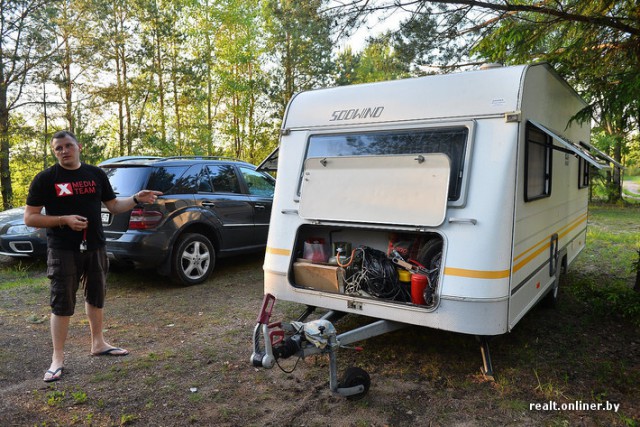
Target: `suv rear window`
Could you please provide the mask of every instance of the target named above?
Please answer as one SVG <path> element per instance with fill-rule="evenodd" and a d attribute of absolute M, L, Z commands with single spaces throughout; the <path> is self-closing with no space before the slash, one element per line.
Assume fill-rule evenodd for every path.
<path fill-rule="evenodd" d="M 194 173 L 186 177 L 182 178 L 189 166 L 154 167 L 153 172 L 149 178 L 147 189 L 152 190 L 160 191 L 166 194 L 186 194 L 194 192 L 193 188 L 196 180 L 197 174 L 200 168 L 198 164 L 194 169 Z"/>
<path fill-rule="evenodd" d="M 151 169 L 147 167 L 103 167 L 103 169 L 106 173 L 116 195 L 120 197 L 127 197 L 132 195 L 139 191 L 143 188 Z"/>

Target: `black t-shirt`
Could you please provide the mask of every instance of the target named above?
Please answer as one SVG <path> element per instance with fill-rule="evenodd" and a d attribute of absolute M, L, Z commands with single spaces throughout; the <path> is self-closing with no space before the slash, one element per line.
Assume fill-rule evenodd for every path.
<path fill-rule="evenodd" d="M 101 218 L 101 202 L 107 201 L 117 198 L 104 171 L 100 168 L 82 163 L 79 169 L 73 170 L 68 170 L 57 164 L 37 174 L 31 184 L 27 198 L 27 205 L 36 207 L 45 206 L 46 214 L 51 216 L 72 215 L 79 215 L 88 218 L 88 225 L 86 233 L 87 247 L 90 251 L 105 246 L 105 238 Z M 48 248 L 78 250 L 84 235 L 83 231 L 73 231 L 68 226 L 47 228 Z"/>

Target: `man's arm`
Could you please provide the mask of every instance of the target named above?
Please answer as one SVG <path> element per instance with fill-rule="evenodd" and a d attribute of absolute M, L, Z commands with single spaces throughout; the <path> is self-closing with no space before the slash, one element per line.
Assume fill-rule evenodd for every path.
<path fill-rule="evenodd" d="M 24 218 L 25 225 L 32 227 L 45 228 L 51 228 L 67 226 L 76 232 L 84 229 L 87 227 L 87 219 L 79 215 L 64 215 L 60 216 L 46 215 L 42 214 L 42 206 L 31 206 L 27 205 L 25 209 Z"/>
<path fill-rule="evenodd" d="M 125 212 L 131 209 L 139 203 L 154 203 L 158 196 L 163 194 L 162 192 L 149 190 L 142 190 L 130 197 L 123 197 L 117 198 L 104 202 L 105 205 L 110 212 L 114 214 Z"/>

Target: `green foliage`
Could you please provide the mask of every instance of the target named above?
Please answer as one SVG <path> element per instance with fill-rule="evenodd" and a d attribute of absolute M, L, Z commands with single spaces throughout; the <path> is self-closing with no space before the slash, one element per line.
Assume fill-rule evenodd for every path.
<path fill-rule="evenodd" d="M 53 11 L 45 22 L 57 37 L 39 38 L 43 42 L 58 41 L 41 70 L 24 80 L 33 92 L 39 92 L 40 107 L 21 110 L 31 118 L 27 127 L 14 111 L 9 131 L 12 178 L 17 205 L 23 204 L 29 183 L 36 172 L 53 163 L 48 147 L 51 131 L 72 128 L 84 146 L 83 160 L 94 164 L 106 158 L 129 154 L 168 155 L 230 155 L 257 163 L 277 145 L 281 113 L 274 113 L 273 100 L 282 100 L 277 108 L 284 108 L 287 98 L 279 71 L 284 63 L 282 53 L 289 52 L 288 60 L 294 60 L 296 81 L 288 89 L 301 90 L 321 83 L 328 84 L 332 60 L 327 18 L 317 12 L 323 2 L 292 2 L 276 6 L 275 2 L 238 0 L 192 2 L 187 0 L 174 0 L 160 4 L 150 0 L 139 0 L 120 3 L 81 0 L 77 2 L 50 2 Z M 283 34 L 295 51 L 288 52 Z M 283 13 L 277 18 L 273 13 L 278 6 Z M 11 2 L 34 6 L 36 2 Z M 44 136 L 45 123 L 49 134 Z"/>
<path fill-rule="evenodd" d="M 12 160 L 9 164 L 13 187 L 13 198 L 14 206 L 21 206 L 25 204 L 28 188 L 31 181 L 37 172 L 41 170 L 47 165 L 53 164 L 54 159 L 49 148 L 49 141 L 45 141 L 43 136 L 34 128 L 26 124 L 21 115 L 15 114 L 12 120 L 14 125 L 10 140 L 12 155 Z"/>
<path fill-rule="evenodd" d="M 175 155 L 228 155 L 258 163 L 278 143 L 278 133 L 286 104 L 295 92 L 335 84 L 339 85 L 393 79 L 434 72 L 439 67 L 460 66 L 471 60 L 511 63 L 551 62 L 590 103 L 580 119 L 596 120 L 596 146 L 602 142 L 607 153 L 629 165 L 640 165 L 637 129 L 640 93 L 640 69 L 637 52 L 639 27 L 635 2 L 586 1 L 483 3 L 485 7 L 453 7 L 443 0 L 411 2 L 410 12 L 394 31 L 369 38 L 362 52 L 335 49 L 373 11 L 391 18 L 403 2 L 391 2 L 381 7 L 359 8 L 357 1 L 338 6 L 327 0 L 296 1 L 290 0 L 206 0 L 195 2 L 189 0 L 104 2 L 89 0 L 50 2 L 22 0 L 7 3 L 2 12 L 5 22 L 19 22 L 22 16 L 24 27 L 22 45 L 10 56 L 13 37 L 3 37 L 3 64 L 17 64 L 4 70 L 23 70 L 24 76 L 8 75 L 0 88 L 7 91 L 8 120 L 0 157 L 11 161 L 2 172 L 12 184 L 16 206 L 23 203 L 31 176 L 53 162 L 47 146 L 52 131 L 72 127 L 84 145 L 83 160 L 92 163 L 123 154 Z M 617 194 L 617 177 L 613 174 L 603 188 L 605 200 Z M 28 92 L 28 108 L 17 101 Z"/>
<path fill-rule="evenodd" d="M 590 216 L 587 240 L 590 242 L 577 262 L 574 268 L 581 272 L 578 281 L 568 288 L 578 299 L 588 305 L 596 314 L 616 316 L 640 327 L 640 292 L 633 291 L 633 282 L 635 278 L 640 247 L 640 225 L 637 220 L 640 214 L 640 207 L 592 206 Z"/>
<path fill-rule="evenodd" d="M 332 16 L 320 12 L 329 2 L 325 0 L 309 0 L 305 1 L 285 0 L 268 0 L 264 2 L 263 15 L 267 32 L 265 56 L 275 65 L 269 72 L 269 95 L 271 103 L 275 106 L 275 115 L 278 119 L 283 116 L 286 105 L 291 97 L 297 92 L 330 84 L 334 68 L 332 55 L 333 43 L 330 36 L 335 24 Z"/>
<path fill-rule="evenodd" d="M 408 64 L 398 55 L 398 51 L 394 49 L 393 41 L 391 33 L 387 33 L 377 37 L 369 38 L 367 43 L 362 52 L 354 54 L 349 48 L 338 55 L 337 64 L 338 75 L 335 82 L 340 85 L 344 85 L 391 80 L 410 76 Z"/>
<path fill-rule="evenodd" d="M 120 418 L 120 425 L 122 426 L 131 424 L 135 422 L 138 418 L 138 416 L 133 414 L 122 414 Z"/>
<path fill-rule="evenodd" d="M 611 314 L 627 320 L 635 325 L 640 326 L 640 293 L 636 292 L 625 282 L 611 281 L 601 277 L 594 277 L 593 279 L 582 281 L 581 286 L 575 289 L 575 295 L 580 299 L 584 301 L 588 301 L 595 313 L 602 315 Z"/>
<path fill-rule="evenodd" d="M 636 47 L 640 41 L 640 21 L 637 14 L 637 5 L 631 1 L 613 2 L 607 0 L 585 1 L 563 1 L 542 4 L 534 1 L 524 1 L 508 9 L 513 13 L 498 16 L 496 23 L 473 49 L 477 55 L 508 64 L 527 63 L 534 61 L 550 62 L 589 103 L 576 119 L 583 121 L 595 121 L 596 142 L 617 161 L 621 163 L 633 147 L 630 143 L 637 132 L 640 91 L 640 64 Z M 605 190 L 609 201 L 616 201 L 620 196 L 620 175 L 617 170 L 608 180 Z"/>
<path fill-rule="evenodd" d="M 0 272 L 0 290 L 15 288 L 19 288 L 27 283 L 35 287 L 42 285 L 42 278 L 38 277 L 34 277 L 34 271 L 42 270 L 46 266 L 41 262 L 25 262 L 18 260 L 8 268 L 3 268 Z"/>
<path fill-rule="evenodd" d="M 87 402 L 88 398 L 86 392 L 82 391 L 75 391 L 71 393 L 72 399 L 73 397 L 74 404 L 82 404 Z"/>
<path fill-rule="evenodd" d="M 54 391 L 51 391 L 46 394 L 47 402 L 48 405 L 53 407 L 56 406 L 60 406 L 62 405 L 66 395 L 65 391 L 52 390 Z"/>
<path fill-rule="evenodd" d="M 424 2 L 410 18 L 400 23 L 398 31 L 392 32 L 393 48 L 395 57 L 415 74 L 422 75 L 428 72 L 435 65 L 451 64 L 460 61 L 467 51 L 469 46 L 473 46 L 473 41 L 454 30 L 454 26 L 460 26 L 466 19 L 463 13 L 430 3 Z M 452 42 L 452 33 L 463 39 L 459 42 Z M 444 24 L 439 12 L 447 11 L 443 15 L 446 21 Z"/>

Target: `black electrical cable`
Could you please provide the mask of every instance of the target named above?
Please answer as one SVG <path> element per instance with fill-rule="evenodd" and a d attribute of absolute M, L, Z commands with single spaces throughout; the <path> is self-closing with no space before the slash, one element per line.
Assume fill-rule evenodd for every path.
<path fill-rule="evenodd" d="M 363 247 L 362 267 L 367 273 L 364 277 L 364 282 L 362 285 L 362 289 L 369 294 L 378 298 L 396 300 L 404 292 L 400 284 L 397 271 L 394 265 L 384 252 L 368 247 Z"/>
<path fill-rule="evenodd" d="M 296 368 L 299 362 L 302 358 L 302 356 L 299 356 L 295 363 L 293 367 L 290 371 L 285 370 L 280 364 L 278 360 L 276 358 L 276 363 L 282 372 L 289 374 L 295 371 Z"/>

